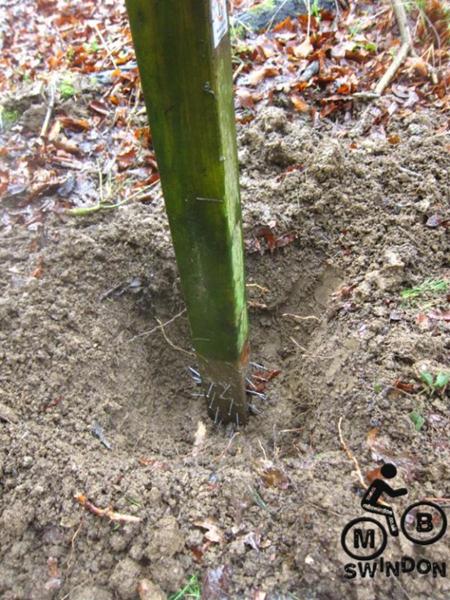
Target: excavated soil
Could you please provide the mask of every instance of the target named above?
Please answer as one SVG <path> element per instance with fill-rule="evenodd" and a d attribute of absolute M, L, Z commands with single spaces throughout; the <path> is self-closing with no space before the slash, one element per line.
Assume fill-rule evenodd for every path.
<path fill-rule="evenodd" d="M 268 398 L 246 428 L 236 432 L 214 427 L 207 419 L 204 404 L 186 367 L 196 365 L 190 355 L 189 333 L 162 201 L 147 205 L 126 205 L 114 211 L 71 220 L 53 216 L 35 233 L 15 226 L 0 237 L 1 270 L 0 523 L 0 597 L 4 600 L 130 600 L 138 598 L 137 585 L 145 578 L 150 599 L 164 598 L 184 586 L 193 574 L 205 579 L 204 598 L 287 599 L 450 598 L 450 579 L 416 573 L 349 580 L 344 577 L 345 555 L 340 544 L 341 531 L 348 520 L 361 515 L 361 489 L 354 463 L 341 446 L 338 425 L 363 474 L 391 460 L 400 470 L 394 487 L 407 486 L 408 496 L 394 501 L 398 516 L 407 504 L 425 497 L 450 497 L 449 393 L 427 392 L 419 382 L 419 371 L 444 372 L 449 364 L 448 320 L 435 316 L 449 310 L 447 294 L 402 301 L 401 290 L 450 277 L 448 210 L 449 137 L 437 132 L 434 118 L 413 115 L 392 124 L 393 144 L 376 135 L 354 140 L 315 130 L 298 118 L 290 119 L 281 109 L 270 109 L 239 132 L 253 360 L 282 373 L 270 383 Z M 436 561 L 448 560 L 449 532 L 434 546 L 414 546 L 402 536 L 390 539 L 383 558 L 397 561 L 404 555 Z M 73 496 L 83 494 L 95 505 L 138 517 L 141 521 L 122 524 L 88 511 Z M 271 250 L 258 232 L 269 226 L 276 236 L 293 242 Z M 162 332 L 157 320 L 165 323 L 181 312 Z M 424 417 L 420 427 L 410 414 Z"/>

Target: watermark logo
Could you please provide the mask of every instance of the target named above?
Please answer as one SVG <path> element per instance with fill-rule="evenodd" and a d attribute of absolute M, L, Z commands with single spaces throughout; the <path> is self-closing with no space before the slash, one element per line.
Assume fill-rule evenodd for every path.
<path fill-rule="evenodd" d="M 344 569 L 344 576 L 349 579 L 356 577 L 374 577 L 378 572 L 389 576 L 397 576 L 401 573 L 410 573 L 415 571 L 422 575 L 430 574 L 434 577 L 447 575 L 447 563 L 434 562 L 423 558 L 418 560 L 405 556 L 398 561 L 386 561 L 381 557 L 388 543 L 388 533 L 395 538 L 401 533 L 412 543 L 424 546 L 434 544 L 444 536 L 447 528 L 447 517 L 441 507 L 430 501 L 420 501 L 408 506 L 401 517 L 399 530 L 395 514 L 391 506 L 382 500 L 382 494 L 393 498 L 407 494 L 407 488 L 394 489 L 384 480 L 394 478 L 398 472 L 394 464 L 384 464 L 380 471 L 384 479 L 375 479 L 365 493 L 360 505 L 365 511 L 379 515 L 378 519 L 367 516 L 355 518 L 344 526 L 341 536 L 341 544 L 347 555 L 359 562 L 345 564 Z"/>

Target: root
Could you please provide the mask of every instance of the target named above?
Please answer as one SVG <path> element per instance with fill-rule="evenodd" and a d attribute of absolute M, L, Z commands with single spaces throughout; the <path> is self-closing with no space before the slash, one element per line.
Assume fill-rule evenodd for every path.
<path fill-rule="evenodd" d="M 350 460 L 352 461 L 355 466 L 355 471 L 358 477 L 360 483 L 364 490 L 368 488 L 368 487 L 364 480 L 358 461 L 349 448 L 343 436 L 342 429 L 341 424 L 342 426 L 343 417 L 340 417 L 338 424 L 338 428 L 339 436 L 342 447 Z"/>
<path fill-rule="evenodd" d="M 134 516 L 115 512 L 111 507 L 105 508 L 107 509 L 102 509 L 96 506 L 83 494 L 76 494 L 74 497 L 76 501 L 88 511 L 97 516 L 101 517 L 105 517 L 109 518 L 113 522 L 122 523 L 136 523 L 142 520 L 138 517 Z"/>

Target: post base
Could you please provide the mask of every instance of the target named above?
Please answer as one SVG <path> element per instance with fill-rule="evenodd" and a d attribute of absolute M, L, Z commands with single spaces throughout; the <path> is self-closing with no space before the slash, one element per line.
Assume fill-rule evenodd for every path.
<path fill-rule="evenodd" d="M 248 365 L 248 352 L 247 347 L 241 359 L 234 362 L 228 362 L 212 360 L 208 360 L 203 357 L 199 356 L 199 365 L 208 413 L 215 424 L 224 424 L 233 423 L 238 426 L 245 425 L 248 420 L 248 407 L 246 391 L 246 380 Z"/>

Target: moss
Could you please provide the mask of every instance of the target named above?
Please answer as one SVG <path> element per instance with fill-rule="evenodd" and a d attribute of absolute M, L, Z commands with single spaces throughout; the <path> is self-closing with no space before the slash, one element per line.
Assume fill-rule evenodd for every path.
<path fill-rule="evenodd" d="M 12 127 L 20 118 L 20 114 L 19 110 L 2 107 L 0 107 L 0 121 L 2 129 L 8 129 Z"/>
<path fill-rule="evenodd" d="M 65 100 L 72 98 L 76 93 L 72 76 L 68 75 L 60 82 L 58 87 L 61 97 Z"/>

